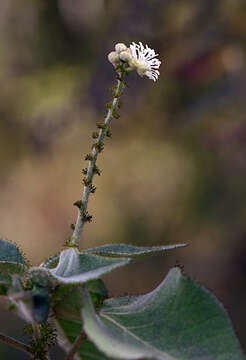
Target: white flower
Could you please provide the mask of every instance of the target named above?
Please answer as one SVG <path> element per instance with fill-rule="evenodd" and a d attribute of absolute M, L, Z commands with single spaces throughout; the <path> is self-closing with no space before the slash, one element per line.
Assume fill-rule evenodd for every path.
<path fill-rule="evenodd" d="M 142 43 L 137 44 L 133 42 L 130 46 L 131 53 L 132 57 L 130 61 L 129 60 L 129 65 L 133 68 L 135 68 L 140 76 L 146 75 L 146 76 L 154 81 L 156 81 L 157 80 L 160 73 L 157 69 L 159 69 L 161 62 L 160 60 L 156 59 L 156 56 L 158 56 L 153 49 L 149 48 L 148 46 L 144 47 Z"/>

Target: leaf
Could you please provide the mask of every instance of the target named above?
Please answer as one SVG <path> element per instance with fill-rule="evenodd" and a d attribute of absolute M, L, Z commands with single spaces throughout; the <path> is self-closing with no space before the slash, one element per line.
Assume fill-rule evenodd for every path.
<path fill-rule="evenodd" d="M 126 297 L 106 301 L 100 313 L 96 314 L 89 296 L 85 290 L 85 304 L 82 310 L 84 329 L 90 340 L 102 351 L 108 356 L 118 359 L 133 359 L 152 358 L 162 360 L 240 360 L 245 358 L 241 351 L 239 343 L 233 331 L 231 324 L 223 307 L 214 296 L 206 289 L 181 273 L 180 268 L 172 268 L 166 278 L 154 291 L 142 296 Z"/>
<path fill-rule="evenodd" d="M 112 358 L 107 357 L 107 356 L 98 350 L 92 342 L 86 339 L 87 340 L 84 340 L 78 351 L 78 353 L 79 357 L 83 360 L 111 360 Z M 71 346 L 74 342 L 77 336 L 80 334 L 82 326 L 82 322 L 78 320 L 58 319 L 57 321 L 62 329 L 63 333 L 67 338 Z M 60 336 L 61 338 L 61 334 L 59 334 L 59 326 L 58 328 L 58 340 Z"/>
<path fill-rule="evenodd" d="M 17 275 L 13 277 L 13 279 L 12 284 L 8 291 L 8 297 L 12 304 L 13 305 L 15 306 L 15 310 L 17 310 L 18 315 L 23 318 L 26 322 L 31 323 L 33 323 L 34 319 L 33 318 L 33 301 L 30 293 L 24 291 L 21 276 Z"/>
<path fill-rule="evenodd" d="M 1 295 L 6 296 L 8 291 L 8 288 L 6 284 L 1 284 L 0 282 L 0 297 Z"/>
<path fill-rule="evenodd" d="M 91 280 L 100 278 L 103 275 L 117 268 L 125 265 L 129 263 L 130 259 L 127 258 L 123 259 L 113 259 L 105 257 L 98 256 L 93 254 L 89 254 L 79 253 L 77 249 L 73 248 L 69 248 L 61 252 L 58 264 L 56 268 L 49 270 L 50 274 L 54 277 L 60 282 L 69 284 L 84 283 Z"/>
<path fill-rule="evenodd" d="M 56 304 L 53 308 L 55 314 L 59 325 L 57 328 L 60 340 L 64 336 L 70 343 L 69 348 L 80 333 L 82 328 L 81 315 L 81 307 L 83 306 L 82 285 L 58 285 L 58 286 L 54 294 Z M 84 285 L 89 292 L 95 306 L 101 305 L 101 298 L 105 298 L 107 295 L 107 291 L 102 280 L 99 279 L 88 282 Z M 85 340 L 80 347 L 79 353 L 83 360 L 105 360 L 109 358 L 98 350 L 93 343 L 88 340 Z M 59 329 L 62 328 L 62 334 Z"/>
<path fill-rule="evenodd" d="M 25 260 L 17 246 L 14 244 L 5 240 L 0 240 L 0 284 L 5 284 L 7 285 L 11 284 L 11 276 L 14 274 L 23 274 L 27 269 L 27 265 Z"/>
<path fill-rule="evenodd" d="M 45 262 L 40 265 L 42 267 L 44 267 L 50 269 L 54 268 L 58 265 L 59 259 L 59 255 L 54 255 L 56 256 L 52 256 L 48 258 Z"/>
<path fill-rule="evenodd" d="M 85 286 L 89 293 L 92 301 L 95 307 L 97 308 L 101 307 L 102 304 L 105 299 L 108 298 L 108 293 L 106 287 L 104 283 L 101 279 L 96 279 L 98 280 L 94 280 L 87 282 Z"/>
<path fill-rule="evenodd" d="M 108 294 L 106 287 L 104 283 L 101 279 L 96 279 L 98 280 L 93 280 L 87 283 L 86 286 L 86 287 L 90 294 L 96 294 L 100 296 L 101 297 L 107 298 Z"/>
<path fill-rule="evenodd" d="M 81 356 L 82 360 L 110 360 L 113 358 L 110 358 L 98 350 L 92 342 L 88 340 L 84 341 L 79 350 L 78 353 Z"/>
<path fill-rule="evenodd" d="M 0 240 L 0 262 L 9 262 L 20 263 L 24 265 L 26 265 L 26 262 L 20 251 L 16 245 L 12 243 L 5 240 Z"/>
<path fill-rule="evenodd" d="M 32 291 L 33 310 L 33 314 L 34 318 L 38 323 L 42 323 L 46 321 L 47 321 L 49 313 L 49 307 L 50 309 L 49 302 L 49 294 L 46 288 L 38 287 L 36 286 Z"/>
<path fill-rule="evenodd" d="M 7 262 L 0 262 L 0 284 L 4 284 L 8 285 L 11 284 L 11 276 L 15 274 L 22 274 L 25 272 L 26 268 L 24 265 L 15 263 Z"/>
<path fill-rule="evenodd" d="M 75 284 L 77 285 L 67 285 L 60 284 L 55 290 L 53 297 L 54 301 L 53 309 L 55 313 L 58 318 L 71 319 L 75 319 L 80 320 L 80 313 L 82 305 L 83 298 L 82 296 L 81 285 Z"/>
<path fill-rule="evenodd" d="M 55 313 L 58 318 L 73 319 L 81 320 L 81 308 L 83 304 L 82 285 L 77 284 L 75 285 L 70 285 L 59 284 L 56 288 L 52 296 L 53 300 L 53 309 Z M 107 298 L 107 290 L 101 278 L 96 280 L 92 280 L 88 282 L 84 285 L 89 293 L 91 297 L 93 303 L 96 308 L 100 307 L 102 304 L 104 299 Z"/>
<path fill-rule="evenodd" d="M 157 253 L 161 253 L 170 250 L 178 248 L 187 246 L 187 244 L 181 244 L 161 246 L 149 247 L 139 247 L 130 245 L 122 244 L 112 244 L 110 245 L 105 245 L 98 247 L 84 250 L 85 253 L 89 253 L 96 254 L 101 256 L 114 257 L 123 257 L 136 258 L 142 256 L 153 255 Z"/>

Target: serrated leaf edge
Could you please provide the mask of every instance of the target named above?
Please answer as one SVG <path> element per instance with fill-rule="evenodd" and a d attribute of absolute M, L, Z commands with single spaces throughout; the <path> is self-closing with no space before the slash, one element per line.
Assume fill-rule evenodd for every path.
<path fill-rule="evenodd" d="M 160 246 L 146 247 L 146 250 L 144 250 L 144 247 L 136 246 L 129 244 L 125 244 L 119 243 L 121 244 L 106 244 L 98 247 L 82 250 L 82 253 L 89 254 L 95 254 L 98 256 L 105 257 L 109 257 L 128 258 L 126 257 L 136 258 L 142 256 L 147 256 L 151 254 L 151 253 L 164 252 L 170 250 L 185 247 L 189 245 L 185 243 L 183 244 L 166 245 Z M 120 252 L 108 251 L 107 250 L 103 251 L 102 249 L 107 246 L 131 246 L 135 248 L 136 249 L 143 249 L 141 252 L 137 253 L 126 252 L 121 254 Z"/>
<path fill-rule="evenodd" d="M 27 257 L 23 250 L 21 248 L 16 242 L 12 240 L 8 240 L 4 238 L 0 238 L 0 241 L 2 241 L 12 244 L 10 245 L 14 245 L 18 250 L 24 261 L 24 264 L 22 263 L 24 265 L 28 268 L 30 266 L 30 262 Z M 1 259 L 0 262 L 2 262 Z"/>
<path fill-rule="evenodd" d="M 0 261 L 0 264 L 14 264 L 22 267 L 26 270 L 24 271 L 28 270 L 28 269 L 27 265 L 20 262 L 6 261 Z"/>

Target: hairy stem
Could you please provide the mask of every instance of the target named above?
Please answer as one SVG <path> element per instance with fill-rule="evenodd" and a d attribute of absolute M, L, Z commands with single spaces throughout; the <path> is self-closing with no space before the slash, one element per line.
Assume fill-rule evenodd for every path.
<path fill-rule="evenodd" d="M 64 331 L 57 320 L 53 319 L 53 322 L 57 330 L 57 337 L 58 343 L 64 351 L 68 354 L 70 351 L 72 347 L 72 346 L 66 335 Z M 73 360 L 80 360 L 81 358 L 76 354 L 74 354 Z"/>
<path fill-rule="evenodd" d="M 93 146 L 91 153 L 88 157 L 89 162 L 88 167 L 84 181 L 84 185 L 81 202 L 80 208 L 78 212 L 77 220 L 75 225 L 73 235 L 72 234 L 70 245 L 78 247 L 79 243 L 82 233 L 83 227 L 86 221 L 88 221 L 87 211 L 89 196 L 92 191 L 92 183 L 94 175 L 96 172 L 96 163 L 98 155 L 103 149 L 104 139 L 109 129 L 112 120 L 115 115 L 119 105 L 119 97 L 121 96 L 124 85 L 124 81 L 123 79 L 124 71 L 119 72 L 119 77 L 117 77 L 117 85 L 115 90 L 113 99 L 112 103 L 108 109 L 108 111 L 104 121 L 101 125 L 98 126 L 100 129 L 96 142 Z"/>
<path fill-rule="evenodd" d="M 0 334 L 0 340 L 14 347 L 27 353 L 32 357 L 34 357 L 34 356 L 31 352 L 31 348 L 30 346 L 23 343 L 12 338 L 1 333 Z"/>
<path fill-rule="evenodd" d="M 68 353 L 66 360 L 72 360 L 74 359 L 74 355 L 76 354 L 79 349 L 79 348 L 82 343 L 86 338 L 86 335 L 83 330 L 77 337 L 71 348 Z"/>

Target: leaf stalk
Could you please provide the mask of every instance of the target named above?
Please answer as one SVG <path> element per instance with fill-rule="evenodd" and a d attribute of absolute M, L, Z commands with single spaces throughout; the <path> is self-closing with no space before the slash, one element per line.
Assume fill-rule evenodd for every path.
<path fill-rule="evenodd" d="M 75 355 L 79 349 L 79 348 L 82 343 L 86 338 L 86 335 L 84 331 L 82 329 L 82 331 L 77 337 L 71 348 L 68 353 L 66 360 L 73 360 Z"/>

